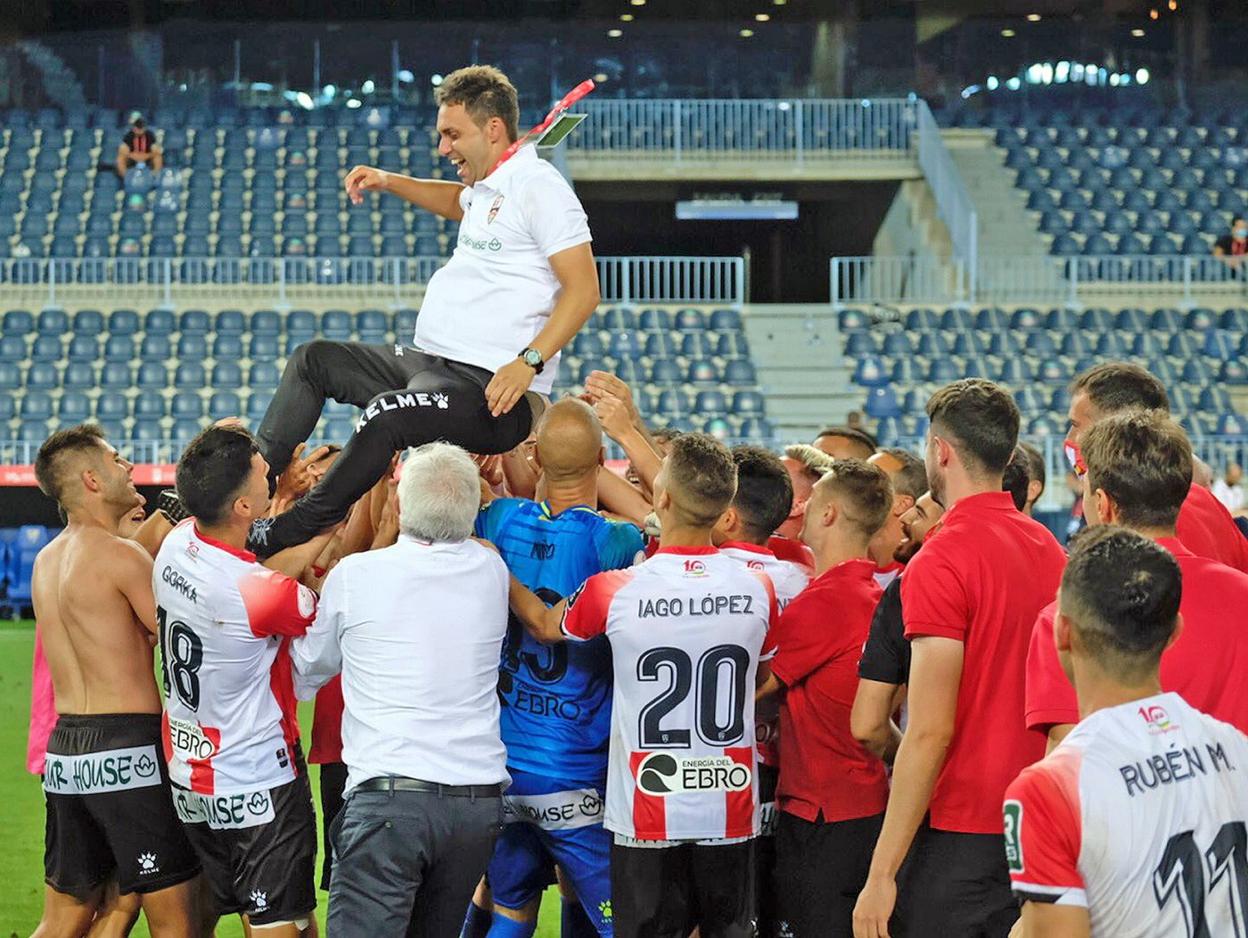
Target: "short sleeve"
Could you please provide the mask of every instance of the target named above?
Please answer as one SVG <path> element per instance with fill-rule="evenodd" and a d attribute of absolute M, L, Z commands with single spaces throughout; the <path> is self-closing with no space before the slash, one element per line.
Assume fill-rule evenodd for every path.
<path fill-rule="evenodd" d="M 1007 789 L 1003 808 L 1006 858 L 1013 891 L 1019 900 L 1087 907 L 1084 881 L 1078 867 L 1082 839 L 1078 789 L 1079 752 L 1069 747 L 1057 751 L 1040 763 L 1025 769 Z"/>
<path fill-rule="evenodd" d="M 295 636 L 303 635 L 316 617 L 317 598 L 315 593 L 295 580 L 278 572 L 259 567 L 246 573 L 236 583 L 245 608 L 250 631 L 258 638 L 276 635 Z"/>
<path fill-rule="evenodd" d="M 548 258 L 564 250 L 592 240 L 585 211 L 572 189 L 553 167 L 544 168 L 522 189 L 521 202 L 530 232 L 541 253 Z"/>
<path fill-rule="evenodd" d="M 834 634 L 827 621 L 827 610 L 809 600 L 800 597 L 788 605 L 779 618 L 779 623 L 768 633 L 775 649 L 771 664 L 771 672 L 787 686 L 796 685 L 832 658 L 836 649 L 830 639 Z"/>
<path fill-rule="evenodd" d="M 580 641 L 587 641 L 605 634 L 611 602 L 618 587 L 610 573 L 601 573 L 591 577 L 569 597 L 560 625 L 561 630 L 567 638 Z"/>
<path fill-rule="evenodd" d="M 609 521 L 601 529 L 598 536 L 598 549 L 600 570 L 609 570 L 629 567 L 644 559 L 645 542 L 641 531 L 634 523 Z"/>
<path fill-rule="evenodd" d="M 901 597 L 905 613 L 905 638 L 911 639 L 917 636 L 944 637 L 964 641 L 970 624 L 972 604 L 967 597 L 963 574 L 941 548 L 939 541 L 924 548 L 912 560 L 902 578 Z"/>
<path fill-rule="evenodd" d="M 887 586 L 873 615 L 867 640 L 863 648 L 858 670 L 860 678 L 897 686 L 908 683 L 908 643 L 904 636 L 901 596 L 901 582 L 899 577 Z"/>
<path fill-rule="evenodd" d="M 479 510 L 474 527 L 474 535 L 496 544 L 498 536 L 512 512 L 516 503 L 515 499 L 497 499 Z"/>
<path fill-rule="evenodd" d="M 1039 613 L 1031 636 L 1026 663 L 1025 694 L 1025 719 L 1027 728 L 1045 732 L 1053 725 L 1078 723 L 1079 719 L 1077 698 L 1073 687 L 1062 669 L 1055 642 L 1053 628 L 1056 605 L 1052 604 Z"/>
<path fill-rule="evenodd" d="M 471 187 L 463 186 L 458 196 L 458 202 L 462 212 L 467 213 L 471 205 L 473 198 L 473 191 Z"/>

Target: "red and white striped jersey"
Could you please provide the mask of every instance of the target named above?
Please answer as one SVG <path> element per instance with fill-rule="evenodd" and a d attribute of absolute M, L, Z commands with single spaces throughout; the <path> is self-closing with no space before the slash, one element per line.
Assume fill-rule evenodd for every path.
<path fill-rule="evenodd" d="M 257 564 L 255 556 L 204 536 L 189 519 L 170 532 L 157 555 L 153 573 L 166 697 L 163 728 L 165 753 L 173 783 L 203 794 L 238 794 L 279 786 L 296 778 L 295 753 L 298 729 L 288 644 L 289 637 L 303 634 L 316 616 L 316 594 L 296 581 Z"/>
<path fill-rule="evenodd" d="M 611 645 L 614 671 L 613 707 L 605 826 L 615 833 L 640 840 L 703 840 L 748 837 L 758 833 L 758 793 L 755 752 L 754 688 L 758 662 L 771 656 L 766 637 L 779 612 L 770 578 L 711 547 L 701 548 L 664 548 L 640 566 L 593 575 L 570 600 L 561 627 L 570 639 L 587 640 L 605 633 Z"/>
<path fill-rule="evenodd" d="M 781 614 L 790 601 L 806 588 L 811 579 L 807 568 L 791 560 L 780 559 L 768 548 L 748 543 L 732 541 L 720 545 L 720 552 L 743 563 L 749 569 L 765 573 L 772 580 L 779 610 Z M 779 695 L 774 695 L 756 708 L 756 741 L 759 761 L 771 766 L 779 766 Z"/>
<path fill-rule="evenodd" d="M 1175 693 L 1166 693 L 1095 712 L 1080 723 L 1048 757 L 1024 770 L 1007 790 L 1004 808 L 1006 853 L 1014 891 L 1020 900 L 1087 907 L 1094 938 L 1145 938 L 1149 936 L 1242 936 L 1248 891 L 1248 736 L 1194 709 Z"/>

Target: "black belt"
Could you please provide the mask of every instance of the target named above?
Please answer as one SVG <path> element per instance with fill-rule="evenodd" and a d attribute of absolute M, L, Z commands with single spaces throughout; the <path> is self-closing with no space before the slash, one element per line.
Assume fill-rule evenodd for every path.
<path fill-rule="evenodd" d="M 478 798 L 501 797 L 502 784 L 484 785 L 449 785 L 404 777 L 387 776 L 368 779 L 356 786 L 354 791 L 369 792 L 383 791 L 388 792 L 402 791 L 432 793 L 440 796 Z"/>

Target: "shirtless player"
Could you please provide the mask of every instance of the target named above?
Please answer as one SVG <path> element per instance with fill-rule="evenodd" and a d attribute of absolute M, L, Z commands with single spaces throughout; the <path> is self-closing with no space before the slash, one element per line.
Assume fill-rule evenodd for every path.
<path fill-rule="evenodd" d="M 194 936 L 194 879 L 200 868 L 174 810 L 160 737 L 161 701 L 154 680 L 152 640 L 156 630 L 151 557 L 140 545 L 119 536 L 119 526 L 142 501 L 131 480 L 132 465 L 119 455 L 94 425 L 81 425 L 56 432 L 41 446 L 34 469 L 41 490 L 63 506 L 68 526 L 38 555 L 33 572 L 33 602 L 54 687 L 58 720 L 48 744 L 44 783 L 47 811 L 45 912 L 34 938 L 81 935 L 88 929 L 109 878 L 115 878 L 121 893 L 139 892 L 153 938 Z"/>

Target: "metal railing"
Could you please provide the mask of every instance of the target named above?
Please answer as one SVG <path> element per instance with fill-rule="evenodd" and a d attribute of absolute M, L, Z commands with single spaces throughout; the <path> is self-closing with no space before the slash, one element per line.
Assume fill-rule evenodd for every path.
<path fill-rule="evenodd" d="M 285 309 L 298 302 L 358 302 L 401 307 L 418 304 L 431 277 L 448 259 L 424 257 L 140 258 L 13 259 L 0 261 L 0 293 L 8 305 L 31 304 L 54 308 L 73 302 L 99 306 L 101 294 L 118 303 L 141 303 L 172 308 L 180 302 L 254 303 Z M 605 302 L 699 303 L 742 304 L 745 300 L 744 259 L 737 257 L 635 257 L 597 257 L 601 294 Z"/>
<path fill-rule="evenodd" d="M 978 217 L 973 203 L 955 163 L 943 140 L 940 129 L 927 105 L 923 103 L 916 111 L 918 124 L 916 134 L 919 165 L 932 191 L 938 214 L 945 223 L 950 235 L 956 259 L 962 263 L 966 276 L 965 286 L 969 295 L 975 296 L 978 265 Z"/>
<path fill-rule="evenodd" d="M 595 100 L 591 98 L 577 105 L 576 110 L 588 114 L 586 121 L 568 141 L 569 155 L 616 154 L 623 158 L 652 157 L 682 162 L 715 160 L 729 153 L 746 153 L 751 157 L 795 159 L 799 164 L 809 158 L 843 157 L 849 152 L 856 156 L 906 157 L 911 155 L 911 138 L 922 111 L 931 116 L 925 103 L 917 99 L 721 99 Z"/>
<path fill-rule="evenodd" d="M 1079 309 L 1087 301 L 1150 296 L 1191 307 L 1206 297 L 1248 296 L 1248 267 L 1233 268 L 1224 260 L 1209 256 L 1175 255 L 1110 255 L 1079 257 L 981 257 L 977 276 L 964 273 L 960 261 L 942 262 L 920 257 L 835 257 L 830 261 L 831 303 L 838 307 L 850 303 L 882 304 L 987 302 L 1000 303 L 1055 302 Z"/>

